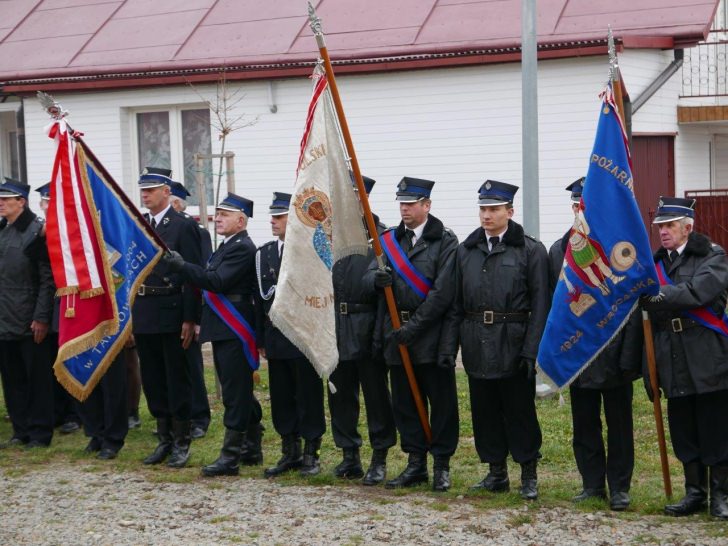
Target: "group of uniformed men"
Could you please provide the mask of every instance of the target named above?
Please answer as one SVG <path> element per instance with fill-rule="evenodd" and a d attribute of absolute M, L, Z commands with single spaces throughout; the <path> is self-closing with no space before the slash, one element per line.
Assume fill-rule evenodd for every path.
<path fill-rule="evenodd" d="M 489 471 L 473 490 L 509 491 L 508 454 L 521 466 L 519 495 L 529 500 L 538 498 L 537 470 L 542 438 L 535 405 L 535 360 L 571 230 L 548 251 L 512 219 L 516 186 L 488 179 L 477 191 L 480 225 L 461 243 L 430 211 L 433 181 L 404 177 L 396 188 L 402 222 L 388 230 L 376 219 L 388 256 L 383 267 L 370 255 L 346 257 L 332 267 L 340 363 L 330 378 L 338 390 L 328 396 L 334 442 L 344 455 L 334 474 L 370 485 L 385 483 L 387 454 L 399 431 L 401 449 L 408 454 L 408 466 L 385 486 L 406 487 L 429 482 L 427 452 L 433 456 L 433 491 L 446 491 L 450 486 L 450 460 L 458 444 L 459 424 L 455 369 L 458 351 L 468 377 L 475 447 L 481 462 L 489 464 Z M 269 478 L 296 468 L 304 476 L 320 473 L 319 453 L 325 427 L 323 383 L 304 356 L 268 319 L 284 252 L 290 194 L 276 192 L 269 209 L 274 240 L 257 249 L 246 232 L 254 202 L 231 193 L 216 207 L 215 228 L 222 241 L 214 253 L 194 220 L 171 207 L 172 196 L 185 200 L 185 188 L 172 180 L 170 171 L 147 168 L 138 181 L 149 222 L 171 250 L 140 287 L 133 311 L 133 328 L 149 410 L 156 420 L 159 445 L 143 462 L 181 468 L 188 462 L 191 437 L 194 376 L 201 368 L 200 342 L 210 341 L 223 398 L 225 435 L 219 457 L 201 470 L 204 476 L 237 475 L 240 465 L 262 464 L 262 410 L 252 390 L 258 353 L 267 359 L 273 427 L 281 438 L 281 458 L 263 473 Z M 714 417 L 728 415 L 728 338 L 686 315 L 705 308 L 723 316 L 728 292 L 728 264 L 723 250 L 693 229 L 694 201 L 662 197 L 655 220 L 663 244 L 653 258 L 667 275 L 659 296 L 643 302 L 654 326 L 660 386 L 666 398 L 673 449 L 685 468 L 686 496 L 664 510 L 679 517 L 704 510 L 721 519 L 728 519 L 728 423 Z M 11 444 L 48 445 L 53 429 L 39 434 L 35 429 L 51 380 L 41 341 L 51 317 L 53 287 L 48 262 L 34 242 L 41 237 L 42 223 L 27 207 L 29 186 L 9 179 L 0 188 L 0 362 L 5 398 L 14 432 Z M 571 387 L 574 451 L 584 490 L 573 499 L 608 498 L 612 510 L 626 510 L 633 468 L 632 382 L 643 373 L 642 330 L 636 315 Z M 109 431 L 120 406 L 109 386 L 95 412 L 107 415 L 94 426 L 84 419 L 88 435 L 115 454 L 121 446 Z M 431 442 L 426 440 L 398 346 L 406 345 L 431 424 Z M 358 453 L 363 441 L 358 431 L 360 385 L 364 396 L 372 458 L 365 473 Z M 382 299 L 385 288 L 392 287 L 402 326 L 394 330 Z M 576 215 L 584 179 L 568 185 Z M 603 401 L 608 432 L 605 450 L 600 412 Z M 375 182 L 365 177 L 367 194 Z"/>

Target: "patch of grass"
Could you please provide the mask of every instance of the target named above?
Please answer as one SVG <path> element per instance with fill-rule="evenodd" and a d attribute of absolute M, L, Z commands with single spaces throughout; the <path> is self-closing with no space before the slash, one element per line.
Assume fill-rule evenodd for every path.
<path fill-rule="evenodd" d="M 527 513 L 520 513 L 509 516 L 506 521 L 506 525 L 509 527 L 514 528 L 520 527 L 522 525 L 532 525 L 534 521 L 533 516 Z"/>
<path fill-rule="evenodd" d="M 517 494 L 520 475 L 520 467 L 510 460 L 511 493 L 472 492 L 469 487 L 482 479 L 488 471 L 487 465 L 481 464 L 475 449 L 466 373 L 460 369 L 456 372 L 460 418 L 460 435 L 458 448 L 451 461 L 452 489 L 446 493 L 433 493 L 428 484 L 409 489 L 387 490 L 383 487 L 362 488 L 357 481 L 343 481 L 333 477 L 332 470 L 341 460 L 342 452 L 335 447 L 329 430 L 324 438 L 321 453 L 322 474 L 308 479 L 293 471 L 274 480 L 282 486 L 334 486 L 340 488 L 352 488 L 369 496 L 373 503 L 383 506 L 398 502 L 403 498 L 419 504 L 429 504 L 437 511 L 457 501 L 484 510 L 530 507 L 575 507 L 570 499 L 582 489 L 571 446 L 572 426 L 568 391 L 564 396 L 566 404 L 560 405 L 558 398 L 537 399 L 537 411 L 543 434 L 542 459 L 539 464 L 539 502 L 527 505 Z M 157 439 L 151 433 L 156 424 L 149 414 L 143 398 L 140 409 L 142 426 L 129 432 L 125 445 L 115 460 L 101 461 L 83 451 L 88 441 L 81 432 L 68 435 L 55 434 L 51 448 L 30 450 L 15 448 L 0 450 L 0 475 L 10 479 L 54 465 L 58 467 L 71 466 L 91 474 L 107 472 L 128 473 L 130 478 L 151 482 L 155 488 L 164 483 L 189 483 L 215 490 L 238 486 L 239 479 L 234 477 L 208 479 L 200 477 L 200 467 L 217 459 L 224 433 L 222 422 L 223 406 L 215 394 L 214 370 L 208 352 L 205 369 L 212 415 L 212 421 L 206 437 L 193 441 L 190 461 L 185 469 L 169 469 L 164 464 L 151 467 L 142 465 L 140 461 L 155 449 Z M 665 502 L 652 406 L 636 382 L 634 399 L 635 469 L 631 492 L 633 502 L 628 513 L 614 514 L 614 518 L 632 518 L 647 515 L 661 515 Z M 263 469 L 274 464 L 280 456 L 280 439 L 275 432 L 271 420 L 267 370 L 264 363 L 260 371 L 261 383 L 254 388 L 263 409 L 265 431 L 263 441 L 264 465 L 240 468 L 240 478 L 263 479 Z M 708 527 L 706 531 L 717 537 L 728 536 L 728 523 L 711 520 L 706 514 L 690 519 Z M 388 458 L 388 477 L 393 477 L 404 469 L 408 458 L 397 448 L 392 448 Z M 683 495 L 681 466 L 668 447 L 675 500 Z M 608 505 L 600 501 L 591 501 L 575 508 L 582 511 L 608 510 Z M 10 423 L 0 419 L 0 441 L 12 435 Z M 366 412 L 361 408 L 360 431 L 366 439 Z M 360 455 L 366 464 L 372 454 L 366 441 Z M 514 517 L 513 524 L 531 517 L 527 512 Z M 245 535 L 245 542 L 258 537 Z M 153 499 L 155 493 L 150 491 L 147 498 Z M 430 456 L 428 462 L 431 472 L 432 461 Z M 60 491 L 65 483 L 59 480 Z M 645 534 L 645 540 L 655 540 Z"/>
<path fill-rule="evenodd" d="M 434 510 L 442 512 L 446 512 L 450 510 L 450 505 L 444 502 L 436 502 L 429 503 L 429 507 L 433 509 Z"/>
<path fill-rule="evenodd" d="M 348 542 L 344 543 L 345 545 L 356 546 L 360 545 L 364 543 L 364 539 L 365 538 L 360 535 L 356 534 L 349 537 L 348 538 Z"/>
<path fill-rule="evenodd" d="M 221 516 L 216 516 L 209 519 L 208 522 L 211 524 L 215 524 L 233 521 L 235 521 L 235 518 L 231 515 L 219 515 Z"/>

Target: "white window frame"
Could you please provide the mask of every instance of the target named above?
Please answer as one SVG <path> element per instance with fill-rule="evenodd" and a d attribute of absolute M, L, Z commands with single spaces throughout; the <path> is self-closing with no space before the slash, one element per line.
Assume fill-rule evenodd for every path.
<path fill-rule="evenodd" d="M 181 112 L 188 110 L 197 110 L 209 108 L 206 103 L 184 103 L 186 104 L 160 105 L 128 108 L 130 125 L 132 172 L 134 179 L 134 188 L 139 172 L 146 166 L 140 165 L 137 114 L 167 112 L 169 120 L 170 142 L 170 167 L 172 171 L 172 178 L 184 183 L 183 176 L 184 171 L 183 138 L 181 123 Z M 199 206 L 189 204 L 186 213 L 196 217 L 199 213 Z M 140 198 L 139 192 L 135 190 L 134 202 L 139 206 Z M 211 149 L 215 152 L 211 128 Z"/>

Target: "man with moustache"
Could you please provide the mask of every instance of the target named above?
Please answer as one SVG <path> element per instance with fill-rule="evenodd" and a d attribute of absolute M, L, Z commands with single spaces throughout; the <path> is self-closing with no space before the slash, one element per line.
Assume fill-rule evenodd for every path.
<path fill-rule="evenodd" d="M 151 415 L 156 418 L 159 442 L 154 451 L 143 462 L 150 465 L 161 464 L 166 458 L 168 467 L 181 468 L 188 462 L 191 437 L 190 422 L 191 380 L 185 352 L 194 340 L 195 324 L 199 323 L 200 309 L 200 293 L 166 262 L 159 262 L 140 287 L 132 311 L 134 336 L 140 361 L 143 387 Z M 176 251 L 189 263 L 202 265 L 199 228 L 171 207 L 170 200 L 172 182 L 170 169 L 146 168 L 139 179 L 142 203 L 149 211 L 146 218 L 170 250 Z"/>

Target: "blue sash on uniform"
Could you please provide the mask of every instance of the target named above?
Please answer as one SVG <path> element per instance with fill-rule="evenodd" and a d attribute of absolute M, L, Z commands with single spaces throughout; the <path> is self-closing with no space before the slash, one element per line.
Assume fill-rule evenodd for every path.
<path fill-rule="evenodd" d="M 690 318 L 699 324 L 716 332 L 724 336 L 728 337 L 728 318 L 725 313 L 721 317 L 707 307 L 701 307 L 681 312 L 687 317 Z M 656 264 L 659 282 L 661 286 L 674 284 L 667 274 L 662 261 L 661 260 Z"/>
<path fill-rule="evenodd" d="M 254 371 L 259 368 L 259 362 L 258 351 L 254 331 L 248 323 L 240 313 L 224 295 L 219 294 L 209 291 L 203 290 L 203 296 L 207 304 L 216 314 L 235 334 L 239 338 L 243 345 L 243 349 L 251 369 Z"/>
<path fill-rule="evenodd" d="M 385 252 L 394 269 L 406 282 L 414 292 L 424 299 L 427 295 L 433 284 L 417 270 L 410 261 L 408 257 L 394 236 L 394 230 L 388 230 L 383 233 L 380 238 Z"/>

